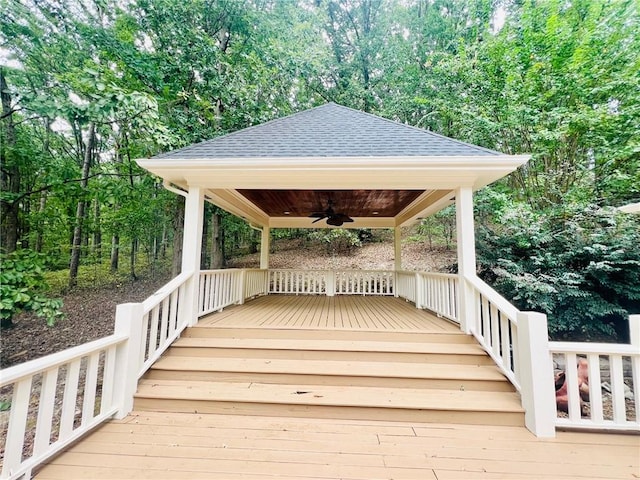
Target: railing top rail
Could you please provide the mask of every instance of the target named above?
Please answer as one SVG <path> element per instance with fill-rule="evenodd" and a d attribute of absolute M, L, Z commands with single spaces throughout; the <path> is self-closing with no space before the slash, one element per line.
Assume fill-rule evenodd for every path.
<path fill-rule="evenodd" d="M 600 354 L 604 355 L 617 354 L 627 356 L 640 356 L 640 350 L 637 346 L 628 344 L 601 343 L 581 342 L 561 342 L 553 341 L 549 343 L 549 349 L 551 353 L 565 353 L 588 354 Z"/>
<path fill-rule="evenodd" d="M 517 324 L 518 309 L 486 283 L 476 276 L 468 276 L 464 278 L 469 281 L 478 291 L 501 311 L 507 315 L 512 323 Z"/>
<path fill-rule="evenodd" d="M 43 371 L 49 370 L 100 350 L 125 342 L 128 337 L 121 335 L 111 335 L 106 337 L 65 350 L 36 359 L 2 370 L 2 374 L 0 380 L 0 387 L 6 386 L 15 382 Z"/>
<path fill-rule="evenodd" d="M 422 276 L 426 276 L 440 278 L 457 279 L 459 275 L 450 273 L 430 272 L 416 271 L 415 273 Z"/>
<path fill-rule="evenodd" d="M 201 274 L 222 273 L 232 272 L 244 270 L 246 271 L 255 270 L 261 270 L 259 269 L 253 269 L 233 268 L 226 268 L 222 269 L 218 269 L 200 270 L 199 273 Z"/>
<path fill-rule="evenodd" d="M 193 272 L 184 272 L 179 275 L 166 284 L 142 302 L 144 313 L 148 313 L 152 309 L 184 283 L 193 275 Z"/>

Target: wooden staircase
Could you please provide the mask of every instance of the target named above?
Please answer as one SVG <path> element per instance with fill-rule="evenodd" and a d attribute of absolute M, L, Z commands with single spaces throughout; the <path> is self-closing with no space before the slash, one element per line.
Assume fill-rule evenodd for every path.
<path fill-rule="evenodd" d="M 431 333 L 233 328 L 210 328 L 196 326 L 187 330 L 139 382 L 134 408 L 139 411 L 187 412 L 350 419 L 501 425 L 524 425 L 524 415 L 518 394 L 472 337 L 461 333 Z"/>

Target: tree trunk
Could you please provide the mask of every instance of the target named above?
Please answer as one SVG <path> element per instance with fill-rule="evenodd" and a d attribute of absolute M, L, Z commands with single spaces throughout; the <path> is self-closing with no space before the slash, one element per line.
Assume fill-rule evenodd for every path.
<path fill-rule="evenodd" d="M 76 221 L 73 235 L 69 277 L 69 287 L 74 287 L 77 283 L 77 277 L 81 253 L 82 231 L 82 225 L 85 215 L 86 200 L 82 198 L 78 201 L 76 213 Z M 89 127 L 88 139 L 85 147 L 83 163 L 82 175 L 80 184 L 83 190 L 83 195 L 86 190 L 88 185 L 88 180 L 91 163 L 95 137 L 95 125 L 92 123 Z"/>
<path fill-rule="evenodd" d="M 18 215 L 18 204 L 11 200 L 11 194 L 17 195 L 20 191 L 20 172 L 17 164 L 9 158 L 11 149 L 15 148 L 16 140 L 16 134 L 11 103 L 11 98 L 4 74 L 4 69 L 0 67 L 0 92 L 2 107 L 2 117 L 0 135 L 0 146 L 0 186 L 3 192 L 7 193 L 0 202 L 0 209 L 2 248 L 7 254 L 16 250 L 18 241 L 19 220 Z"/>
<path fill-rule="evenodd" d="M 101 221 L 101 208 L 100 201 L 96 198 L 94 201 L 94 223 L 95 221 L 93 237 L 94 252 L 98 263 L 101 263 L 102 257 L 102 244 Z"/>
<path fill-rule="evenodd" d="M 212 243 L 211 246 L 211 269 L 218 269 L 223 268 L 225 262 L 223 246 L 223 234 L 221 226 L 221 215 L 217 212 L 212 215 L 211 220 Z"/>
<path fill-rule="evenodd" d="M 110 267 L 110 271 L 113 273 L 117 272 L 119 267 L 119 255 L 120 239 L 119 235 L 113 235 L 112 238 L 111 246 Z"/>
<path fill-rule="evenodd" d="M 250 233 L 248 254 L 254 254 L 258 252 L 258 247 L 260 243 L 261 239 L 260 232 L 257 231 L 252 229 Z"/>
<path fill-rule="evenodd" d="M 47 192 L 42 192 L 39 203 L 38 216 L 38 222 L 36 238 L 35 247 L 35 251 L 41 253 L 43 248 L 44 238 L 44 224 L 43 220 L 44 214 L 46 208 Z"/>
<path fill-rule="evenodd" d="M 130 263 L 130 267 L 131 277 L 133 280 L 137 280 L 138 278 L 136 274 L 135 264 L 136 262 L 136 257 L 138 242 L 137 238 L 135 238 L 131 240 Z"/>
<path fill-rule="evenodd" d="M 184 216 L 185 210 L 184 199 L 180 198 L 176 198 L 176 208 L 174 218 L 174 227 L 173 250 L 172 275 L 174 277 L 178 275 L 181 271 L 182 253 L 182 248 L 184 229 Z"/>

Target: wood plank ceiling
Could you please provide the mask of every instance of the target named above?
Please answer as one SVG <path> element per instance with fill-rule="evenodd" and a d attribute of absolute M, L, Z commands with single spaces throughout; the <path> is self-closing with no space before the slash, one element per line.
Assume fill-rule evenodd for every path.
<path fill-rule="evenodd" d="M 344 213 L 352 217 L 394 217 L 424 192 L 420 190 L 251 190 L 239 189 L 238 192 L 271 217 L 289 216 L 294 217 L 307 217 L 314 212 L 323 212 L 327 207 L 330 199 L 333 203 L 333 207 L 336 212 Z"/>

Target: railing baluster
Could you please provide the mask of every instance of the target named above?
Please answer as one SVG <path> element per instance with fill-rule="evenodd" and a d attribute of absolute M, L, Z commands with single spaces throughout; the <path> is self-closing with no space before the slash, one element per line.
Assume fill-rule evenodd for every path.
<path fill-rule="evenodd" d="M 59 369 L 56 367 L 43 373 L 41 383 L 42 381 L 39 399 L 38 413 L 33 451 L 34 456 L 39 455 L 45 452 L 49 446 L 52 428 L 52 423 L 53 419 Z"/>
<path fill-rule="evenodd" d="M 10 439 L 5 447 L 2 474 L 3 477 L 7 476 L 21 464 L 29 405 L 32 386 L 32 377 L 28 377 L 14 384 L 14 389 L 11 404 L 7 434 L 7 439 Z"/>
<path fill-rule="evenodd" d="M 67 370 L 61 414 L 59 436 L 62 438 L 69 436 L 73 429 L 78 389 L 80 369 L 80 358 L 67 364 Z"/>
<path fill-rule="evenodd" d="M 611 390 L 613 409 L 613 420 L 617 423 L 621 423 L 626 421 L 626 411 L 624 391 L 624 380 L 623 373 L 622 356 L 617 354 L 610 355 L 611 385 Z"/>
<path fill-rule="evenodd" d="M 81 424 L 85 427 L 94 417 L 94 415 L 99 364 L 100 356 L 100 352 L 96 352 L 89 356 L 86 368 L 85 386 L 84 391 Z"/>
<path fill-rule="evenodd" d="M 600 366 L 600 356 L 595 354 L 589 354 L 588 357 L 589 394 L 591 419 L 596 423 L 600 424 L 604 421 L 603 412 Z"/>

